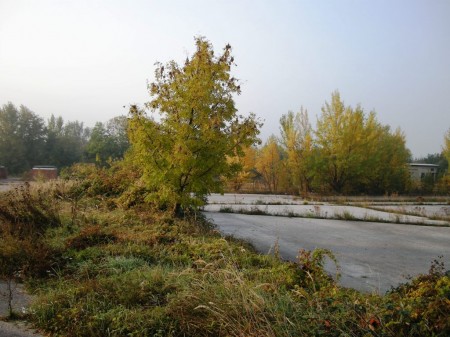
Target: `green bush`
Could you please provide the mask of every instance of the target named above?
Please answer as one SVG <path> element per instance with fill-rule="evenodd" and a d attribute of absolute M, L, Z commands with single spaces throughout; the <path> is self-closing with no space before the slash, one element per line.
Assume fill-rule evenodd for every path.
<path fill-rule="evenodd" d="M 396 335 L 413 336 L 450 336 L 450 281 L 449 272 L 446 273 L 443 263 L 436 260 L 432 265 L 428 274 L 418 276 L 409 282 L 398 287 L 386 295 L 383 313 L 387 328 Z"/>

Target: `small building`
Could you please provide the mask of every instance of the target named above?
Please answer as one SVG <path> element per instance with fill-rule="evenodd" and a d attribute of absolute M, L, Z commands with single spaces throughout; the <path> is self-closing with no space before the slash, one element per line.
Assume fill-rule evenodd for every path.
<path fill-rule="evenodd" d="M 412 180 L 420 181 L 421 180 L 427 176 L 432 176 L 434 181 L 435 180 L 437 175 L 439 166 L 434 164 L 418 163 L 410 163 L 409 165 L 409 169 Z"/>
<path fill-rule="evenodd" d="M 0 166 L 0 179 L 7 179 L 8 177 L 7 169 L 3 166 Z"/>
<path fill-rule="evenodd" d="M 34 166 L 31 171 L 31 179 L 36 180 L 41 180 L 39 179 L 45 180 L 56 179 L 58 176 L 58 171 L 56 167 L 54 166 Z"/>

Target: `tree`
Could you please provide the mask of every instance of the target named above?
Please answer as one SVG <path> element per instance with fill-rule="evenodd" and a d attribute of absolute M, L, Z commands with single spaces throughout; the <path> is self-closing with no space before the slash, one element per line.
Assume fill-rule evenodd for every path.
<path fill-rule="evenodd" d="M 363 173 L 362 166 L 365 156 L 365 150 L 363 146 L 364 116 L 362 109 L 358 106 L 355 110 L 350 107 L 346 107 L 340 97 L 340 93 L 336 91 L 332 95 L 331 103 L 326 102 L 322 109 L 322 114 L 317 122 L 316 141 L 318 147 L 319 153 L 317 164 L 317 172 L 316 176 L 322 184 L 328 185 L 332 190 L 338 193 L 348 192 L 349 185 L 348 182 L 352 181 L 353 183 L 360 178 Z"/>
<path fill-rule="evenodd" d="M 410 182 L 410 175 L 408 165 L 410 161 L 411 153 L 406 147 L 406 141 L 405 136 L 401 130 L 397 129 L 393 132 L 390 131 L 390 127 L 381 125 L 377 123 L 372 132 L 372 137 L 367 148 L 367 164 L 365 164 L 365 177 L 363 189 L 366 193 L 377 194 L 387 194 L 403 192 L 407 189 Z"/>
<path fill-rule="evenodd" d="M 153 99 L 145 106 L 161 116 L 159 121 L 147 116 L 144 111 L 133 105 L 130 110 L 131 117 L 129 131 L 129 136 L 133 149 L 133 157 L 143 168 L 143 178 L 149 190 L 147 200 L 155 202 L 160 206 L 171 206 L 176 214 L 182 214 L 188 207 L 202 205 L 207 194 L 214 190 L 221 190 L 223 186 L 222 176 L 229 176 L 239 171 L 239 165 L 227 162 L 227 158 L 242 154 L 243 147 L 249 146 L 257 141 L 259 123 L 253 114 L 245 118 L 238 113 L 232 96 L 240 93 L 239 82 L 229 73 L 234 63 L 230 45 L 226 45 L 222 53 L 216 56 L 211 45 L 206 39 L 199 37 L 195 39 L 197 51 L 180 66 L 174 60 L 165 65 L 158 63 L 155 72 L 155 81 L 148 86 Z"/>
<path fill-rule="evenodd" d="M 294 186 L 296 193 L 301 193 L 305 194 L 309 191 L 311 179 L 312 177 L 311 172 L 312 140 L 312 129 L 309 122 L 307 110 L 302 109 L 295 115 L 291 110 L 280 118 L 280 124 L 281 142 L 287 155 L 287 165 L 292 186 Z"/>
<path fill-rule="evenodd" d="M 266 142 L 259 152 L 256 164 L 256 167 L 258 171 L 262 176 L 267 189 L 272 193 L 279 192 L 280 188 L 280 182 L 286 179 L 286 166 L 284 165 L 283 158 L 282 150 L 279 145 L 275 136 L 271 135 Z"/>
<path fill-rule="evenodd" d="M 314 158 L 315 164 L 315 184 L 323 188 L 330 189 L 338 193 L 388 193 L 405 191 L 409 178 L 407 163 L 410 157 L 410 153 L 405 144 L 405 137 L 399 129 L 392 133 L 389 126 L 383 126 L 377 121 L 375 112 L 370 112 L 367 116 L 359 105 L 355 108 L 345 105 L 338 92 L 334 92 L 330 103 L 326 103 L 322 109 L 322 114 L 317 122 L 316 141 L 317 148 Z"/>
<path fill-rule="evenodd" d="M 24 153 L 23 146 L 17 128 L 19 117 L 19 113 L 16 107 L 10 102 L 4 105 L 0 110 L 0 165 L 6 166 L 10 173 L 17 173 L 21 171 L 23 167 Z"/>
<path fill-rule="evenodd" d="M 243 156 L 228 157 L 228 162 L 231 164 L 236 164 L 240 166 L 241 170 L 236 174 L 227 180 L 227 185 L 237 192 L 241 190 L 244 185 L 250 183 L 251 183 L 255 189 L 255 185 L 257 176 L 256 165 L 257 149 L 252 146 L 250 146 L 243 148 Z"/>
<path fill-rule="evenodd" d="M 110 138 L 114 145 L 114 150 L 112 155 L 112 159 L 123 158 L 130 145 L 127 133 L 128 125 L 128 118 L 125 116 L 117 116 L 107 121 L 106 126 L 107 131 Z"/>
<path fill-rule="evenodd" d="M 447 168 L 450 167 L 450 128 L 445 135 L 444 138 L 444 145 L 443 150 L 442 152 L 447 161 Z"/>
<path fill-rule="evenodd" d="M 9 171 L 14 174 L 21 173 L 29 169 L 34 165 L 38 164 L 42 161 L 44 153 L 45 135 L 45 127 L 42 119 L 23 105 L 18 110 L 12 103 L 8 103 L 0 109 L 0 164 L 6 166 Z"/>
<path fill-rule="evenodd" d="M 44 157 L 46 132 L 44 121 L 41 117 L 38 116 L 25 106 L 21 105 L 19 110 L 18 129 L 18 133 L 20 136 L 22 144 L 23 144 L 24 158 L 25 159 L 23 164 L 24 168 L 28 169 L 34 166 L 34 165 L 43 164 Z"/>
<path fill-rule="evenodd" d="M 449 193 L 450 191 L 450 168 L 449 170 L 450 164 L 450 129 L 449 129 L 444 136 L 444 145 L 442 150 L 442 154 L 444 158 L 445 158 L 447 162 L 446 163 L 447 170 L 445 174 L 440 180 L 438 183 L 438 189 L 440 193 Z"/>
<path fill-rule="evenodd" d="M 87 156 L 89 161 L 95 161 L 99 163 L 104 163 L 107 159 L 111 157 L 113 152 L 113 144 L 110 140 L 110 138 L 104 125 L 102 122 L 97 122 L 92 130 L 90 138 L 87 144 L 86 149 Z"/>
<path fill-rule="evenodd" d="M 94 161 L 94 160 L 101 164 L 105 164 L 108 159 L 118 159 L 123 158 L 124 155 L 129 146 L 127 131 L 128 119 L 124 116 L 119 116 L 109 120 L 106 124 L 99 122 L 98 121 L 92 130 L 89 141 L 86 146 L 86 151 L 88 160 Z"/>
<path fill-rule="evenodd" d="M 71 165 L 74 163 L 84 161 L 84 153 L 86 145 L 90 136 L 90 129 L 85 127 L 82 122 L 76 121 L 69 121 L 66 124 L 61 116 L 56 118 L 52 115 L 47 124 L 47 136 L 45 149 L 46 153 L 46 164 L 54 165 L 58 167 L 66 167 Z"/>

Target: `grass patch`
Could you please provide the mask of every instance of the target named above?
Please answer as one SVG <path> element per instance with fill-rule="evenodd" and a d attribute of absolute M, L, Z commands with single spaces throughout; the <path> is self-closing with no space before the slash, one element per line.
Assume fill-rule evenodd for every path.
<path fill-rule="evenodd" d="M 91 194 L 77 200 L 77 205 L 84 204 L 73 219 L 73 201 L 63 196 L 56 212 L 58 223 L 36 231 L 9 231 L 10 226 L 2 223 L 0 230 L 1 240 L 0 261 L 29 284 L 37 299 L 31 309 L 28 318 L 35 326 L 54 336 L 315 336 L 323 335 L 338 336 L 446 336 L 450 328 L 447 319 L 449 315 L 448 303 L 450 282 L 443 267 L 436 267 L 427 274 L 383 296 L 360 293 L 351 289 L 341 288 L 323 269 L 324 260 L 334 256 L 327 250 L 300 251 L 296 262 L 281 261 L 278 257 L 257 254 L 246 242 L 222 236 L 200 217 L 173 218 L 167 214 L 140 206 L 129 208 L 111 207 L 111 201 Z M 24 259 L 46 251 L 44 267 L 39 259 Z M 32 272 L 44 268 L 44 273 Z M 34 217 L 28 217 L 27 221 L 33 222 Z"/>
<path fill-rule="evenodd" d="M 341 213 L 336 213 L 334 217 L 339 220 L 354 221 L 358 221 L 359 219 L 352 214 L 352 213 L 348 211 L 344 211 Z"/>

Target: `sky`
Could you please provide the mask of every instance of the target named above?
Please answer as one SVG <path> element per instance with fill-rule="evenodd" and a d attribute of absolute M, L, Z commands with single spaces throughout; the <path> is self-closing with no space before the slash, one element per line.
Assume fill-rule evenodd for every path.
<path fill-rule="evenodd" d="M 195 51 L 194 36 L 205 36 L 218 52 L 228 43 L 232 46 L 236 64 L 231 73 L 242 81 L 242 94 L 235 99 L 241 115 L 253 112 L 265 122 L 260 135 L 263 141 L 272 134 L 279 135 L 279 118 L 289 111 L 299 112 L 301 106 L 308 110 L 313 126 L 325 102 L 330 100 L 332 92 L 338 90 L 346 105 L 355 106 L 360 104 L 366 112 L 376 111 L 379 122 L 394 129 L 400 127 L 406 137 L 407 146 L 416 158 L 441 151 L 445 133 L 450 127 L 450 0 L 312 0 L 308 1 L 222 0 L 159 1 L 33 0 L 0 0 L 0 106 L 10 101 L 17 106 L 24 105 L 46 120 L 52 115 L 61 116 L 67 121 L 79 120 L 90 126 L 119 115 L 126 115 L 130 104 L 142 105 L 150 100 L 146 85 L 153 81 L 156 62 L 166 63 L 171 60 L 181 63 Z"/>

